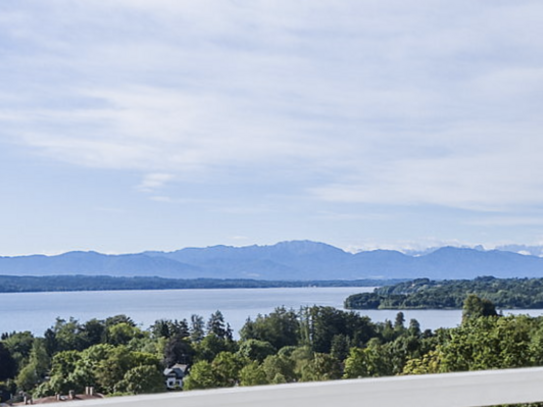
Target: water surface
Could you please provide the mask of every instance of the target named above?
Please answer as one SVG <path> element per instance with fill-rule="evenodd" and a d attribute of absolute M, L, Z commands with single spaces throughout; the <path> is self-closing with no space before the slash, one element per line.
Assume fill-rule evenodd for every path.
<path fill-rule="evenodd" d="M 54 324 L 56 317 L 66 319 L 73 317 L 82 322 L 95 318 L 102 319 L 119 314 L 126 314 L 142 327 L 147 328 L 158 319 L 189 319 L 192 314 L 202 315 L 206 319 L 217 310 L 221 311 L 236 333 L 241 328 L 248 317 L 254 318 L 259 314 L 268 314 L 280 305 L 297 310 L 301 307 L 314 305 L 331 306 L 342 309 L 344 299 L 351 294 L 372 290 L 374 288 L 346 287 L 309 287 L 302 288 L 226 289 L 154 290 L 27 293 L 10 293 L 0 294 L 0 332 L 23 331 L 28 330 L 37 335 L 42 335 L 45 330 Z M 423 329 L 436 329 L 440 327 L 454 327 L 460 323 L 461 310 L 404 310 L 406 322 L 413 318 L 418 320 Z M 359 312 L 368 316 L 374 321 L 394 320 L 398 310 L 369 310 Z M 543 315 L 543 310 L 532 310 L 528 311 L 516 310 L 515 313 L 528 313 L 532 315 Z"/>

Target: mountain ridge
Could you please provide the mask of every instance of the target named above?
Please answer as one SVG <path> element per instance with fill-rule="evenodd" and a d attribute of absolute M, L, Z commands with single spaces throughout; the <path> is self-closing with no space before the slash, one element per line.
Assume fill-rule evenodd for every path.
<path fill-rule="evenodd" d="M 352 253 L 324 243 L 305 240 L 281 242 L 274 245 L 237 247 L 220 245 L 203 248 L 186 248 L 170 252 L 150 251 L 139 253 L 114 255 L 95 252 L 75 251 L 53 256 L 36 255 L 7 257 L 0 257 L 0 275 L 42 276 L 51 275 L 104 275 L 128 277 L 154 276 L 168 278 L 252 278 L 268 280 L 328 280 L 333 279 L 350 280 L 370 278 L 392 279 L 397 278 L 418 278 L 423 277 L 435 279 L 470 278 L 486 275 L 498 277 L 543 277 L 543 258 L 530 255 L 498 250 L 487 251 L 477 248 L 441 247 L 426 254 L 414 256 L 393 250 L 377 250 Z"/>

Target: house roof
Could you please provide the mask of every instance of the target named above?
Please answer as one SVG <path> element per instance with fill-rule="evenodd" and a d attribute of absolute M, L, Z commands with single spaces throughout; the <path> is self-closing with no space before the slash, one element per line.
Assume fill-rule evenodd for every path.
<path fill-rule="evenodd" d="M 183 378 L 186 374 L 188 369 L 188 365 L 184 364 L 176 364 L 166 369 L 162 373 L 166 376 L 176 375 L 174 376 Z"/>

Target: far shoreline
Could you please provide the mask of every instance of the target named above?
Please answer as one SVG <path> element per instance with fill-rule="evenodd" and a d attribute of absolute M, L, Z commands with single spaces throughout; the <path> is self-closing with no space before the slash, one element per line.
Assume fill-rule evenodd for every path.
<path fill-rule="evenodd" d="M 99 291 L 165 290 L 178 289 L 239 289 L 272 288 L 335 287 L 378 287 L 386 285 L 391 285 L 408 279 L 367 279 L 345 280 L 277 280 L 231 279 L 200 278 L 196 279 L 176 279 L 157 277 L 132 277 L 72 275 L 30 276 L 4 275 L 0 277 L 0 293 L 78 292 Z"/>

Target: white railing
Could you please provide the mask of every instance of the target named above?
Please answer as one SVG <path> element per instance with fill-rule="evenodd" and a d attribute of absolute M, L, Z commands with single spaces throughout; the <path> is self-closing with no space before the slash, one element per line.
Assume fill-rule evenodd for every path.
<path fill-rule="evenodd" d="M 170 393 L 155 395 L 135 396 L 76 402 L 74 406 L 151 407 L 335 407 L 470 407 L 543 401 L 543 368 L 516 369 L 409 376 L 347 380 L 238 388 Z M 66 406 L 66 403 L 54 403 L 47 406 Z"/>

